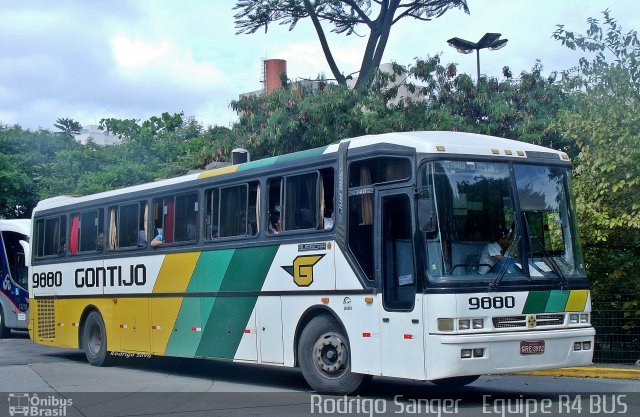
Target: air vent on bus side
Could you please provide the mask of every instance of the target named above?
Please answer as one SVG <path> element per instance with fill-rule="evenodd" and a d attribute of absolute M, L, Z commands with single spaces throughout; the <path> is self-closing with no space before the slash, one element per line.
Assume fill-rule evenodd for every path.
<path fill-rule="evenodd" d="M 56 327 L 55 322 L 54 300 L 50 297 L 45 299 L 37 299 L 37 315 L 38 337 L 41 339 L 51 339 L 55 338 Z"/>

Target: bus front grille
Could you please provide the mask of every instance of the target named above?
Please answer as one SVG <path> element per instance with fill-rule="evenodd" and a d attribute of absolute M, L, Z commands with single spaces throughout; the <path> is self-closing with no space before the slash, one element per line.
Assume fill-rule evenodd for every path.
<path fill-rule="evenodd" d="M 37 315 L 38 337 L 42 339 L 51 339 L 55 338 L 56 327 L 55 322 L 54 301 L 51 297 L 47 299 L 37 299 Z"/>
<path fill-rule="evenodd" d="M 516 316 L 504 316 L 494 317 L 492 319 L 494 328 L 528 328 L 528 315 L 518 315 Z M 531 327 L 552 326 L 559 326 L 564 324 L 565 316 L 564 314 L 536 314 L 535 326 Z"/>

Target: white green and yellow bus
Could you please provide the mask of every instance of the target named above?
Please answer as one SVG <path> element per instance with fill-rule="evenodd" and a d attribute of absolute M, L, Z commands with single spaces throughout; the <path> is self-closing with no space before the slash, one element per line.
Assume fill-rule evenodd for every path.
<path fill-rule="evenodd" d="M 83 197 L 59 197 L 39 202 L 33 213 L 32 265 L 30 271 L 30 334 L 35 343 L 83 349 L 90 364 L 101 366 L 123 353 L 227 360 L 299 368 L 310 386 L 319 392 L 351 393 L 371 376 L 389 376 L 454 385 L 470 384 L 481 375 L 591 364 L 595 331 L 590 323 L 591 299 L 576 230 L 575 207 L 571 197 L 570 160 L 565 153 L 526 143 L 482 135 L 450 132 L 405 132 L 344 139 L 328 146 Z M 507 237 L 508 243 L 490 260 L 484 252 Z"/>

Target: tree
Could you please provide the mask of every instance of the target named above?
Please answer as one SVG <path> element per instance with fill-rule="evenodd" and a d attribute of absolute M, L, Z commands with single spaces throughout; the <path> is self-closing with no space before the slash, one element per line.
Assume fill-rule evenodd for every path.
<path fill-rule="evenodd" d="M 80 123 L 69 118 L 58 118 L 54 124 L 54 126 L 62 131 L 60 132 L 70 137 L 80 134 L 82 130 L 82 127 Z"/>
<path fill-rule="evenodd" d="M 359 75 L 355 88 L 362 89 L 369 85 L 376 70 L 380 65 L 392 26 L 404 18 L 413 18 L 424 22 L 439 17 L 452 8 L 461 8 L 468 14 L 467 0 L 373 0 L 374 6 L 371 0 L 305 0 L 301 1 L 291 0 L 238 0 L 234 9 L 239 11 L 234 15 L 237 34 L 251 34 L 263 27 L 267 32 L 269 23 L 276 22 L 288 26 L 291 31 L 300 20 L 309 18 L 312 22 L 328 64 L 337 82 L 342 85 L 346 85 L 346 77 L 336 64 L 321 23 L 325 21 L 333 25 L 332 32 L 349 35 L 357 33 L 356 28 L 363 24 L 369 32 L 367 44 L 362 57 Z M 377 9 L 376 17 L 371 17 L 373 9 Z"/>
<path fill-rule="evenodd" d="M 585 259 L 592 286 L 593 298 L 598 301 L 593 313 L 593 325 L 607 328 L 608 338 L 600 338 L 597 351 L 631 361 L 637 360 L 633 353 L 638 345 L 638 331 L 635 327 L 640 314 L 640 283 L 638 279 L 640 267 L 640 157 L 640 71 L 637 60 L 640 55 L 640 45 L 636 31 L 624 32 L 606 10 L 603 23 L 593 18 L 588 19 L 587 34 L 576 34 L 559 25 L 554 37 L 568 47 L 595 54 L 592 59 L 581 58 L 576 68 L 563 74 L 566 84 L 577 100 L 576 109 L 564 111 L 558 121 L 558 129 L 568 139 L 574 141 L 578 150 L 574 180 L 578 218 L 585 249 Z"/>
<path fill-rule="evenodd" d="M 604 25 L 594 18 L 587 19 L 589 26 L 586 35 L 576 34 L 559 27 L 553 36 L 571 49 L 578 48 L 586 52 L 596 52 L 594 59 L 582 58 L 576 68 L 564 74 L 570 88 L 577 99 L 577 108 L 573 111 L 565 111 L 558 122 L 564 136 L 575 142 L 579 150 L 576 172 L 576 192 L 580 217 L 588 244 L 601 244 L 616 235 L 615 243 L 625 230 L 635 236 L 640 230 L 640 72 L 637 59 L 640 55 L 640 43 L 635 30 L 625 33 L 608 11 L 604 11 Z"/>
<path fill-rule="evenodd" d="M 30 188 L 30 183 L 29 178 L 25 173 L 23 167 L 18 166 L 17 162 L 10 156 L 0 153 L 0 218 L 19 218 L 27 215 L 28 205 L 28 196 Z"/>

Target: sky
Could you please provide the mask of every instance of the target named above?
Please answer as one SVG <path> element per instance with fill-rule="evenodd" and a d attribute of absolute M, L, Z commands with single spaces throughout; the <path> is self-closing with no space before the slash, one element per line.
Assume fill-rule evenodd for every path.
<path fill-rule="evenodd" d="M 250 35 L 235 35 L 233 0 L 121 0 L 99 1 L 63 0 L 0 0 L 0 124 L 9 125 L 17 124 L 27 129 L 55 129 L 53 124 L 57 118 L 70 118 L 84 125 L 96 125 L 103 118 L 138 119 L 142 121 L 165 112 L 183 112 L 205 125 L 231 127 L 238 117 L 229 106 L 240 94 L 261 89 L 263 59 L 285 59 L 289 79 L 314 78 L 321 74 L 332 77 L 311 22 L 303 19 L 291 32 L 287 26 L 271 24 L 267 33 L 262 30 Z M 441 17 L 428 22 L 404 19 L 393 27 L 382 62 L 413 63 L 414 59 L 441 54 L 441 63 L 457 63 L 459 71 L 476 77 L 476 54 L 462 55 L 445 43 L 454 36 L 477 42 L 485 32 L 494 32 L 509 40 L 505 47 L 496 51 L 480 51 L 481 73 L 502 78 L 502 66 L 509 66 L 514 76 L 531 69 L 539 59 L 545 72 L 566 70 L 576 64 L 581 54 L 571 51 L 551 38 L 557 24 L 564 24 L 566 29 L 581 33 L 586 31 L 588 17 L 602 18 L 602 11 L 608 8 L 625 31 L 640 28 L 640 15 L 637 11 L 637 0 L 468 0 L 470 15 L 454 8 Z M 358 70 L 366 37 L 328 34 L 329 42 L 339 67 L 345 75 Z M 326 34 L 332 28 L 325 24 Z M 366 35 L 365 27 L 358 31 Z"/>

